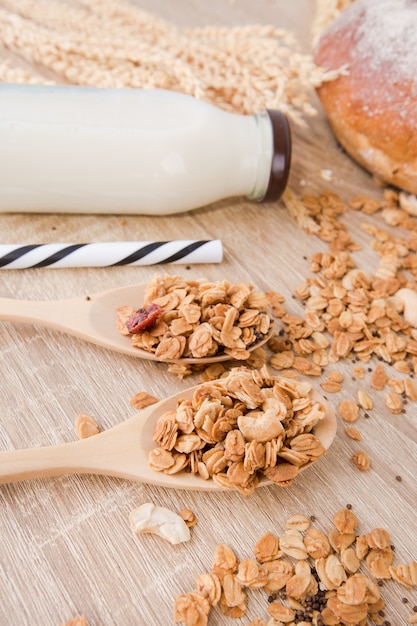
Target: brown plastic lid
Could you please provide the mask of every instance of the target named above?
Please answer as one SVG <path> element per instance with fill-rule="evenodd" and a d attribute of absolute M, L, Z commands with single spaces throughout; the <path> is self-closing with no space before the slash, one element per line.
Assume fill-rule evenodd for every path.
<path fill-rule="evenodd" d="M 287 116 L 281 112 L 276 110 L 267 110 L 272 125 L 273 135 L 273 153 L 270 176 L 267 189 L 264 196 L 260 202 L 272 202 L 278 200 L 283 193 L 287 185 L 290 170 L 292 143 L 290 126 Z"/>

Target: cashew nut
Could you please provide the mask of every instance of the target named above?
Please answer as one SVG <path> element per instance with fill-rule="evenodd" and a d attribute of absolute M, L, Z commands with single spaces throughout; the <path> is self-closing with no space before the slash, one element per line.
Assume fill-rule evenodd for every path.
<path fill-rule="evenodd" d="M 357 268 L 355 268 L 350 270 L 343 276 L 342 281 L 342 286 L 348 291 L 350 291 L 360 284 L 360 281 L 370 281 L 370 275 Z"/>
<path fill-rule="evenodd" d="M 272 410 L 269 409 L 262 413 L 258 412 L 240 416 L 237 421 L 239 430 L 241 431 L 245 439 L 249 441 L 255 440 L 261 443 L 265 443 L 279 436 L 284 430 L 283 426 L 279 418 Z"/>
<path fill-rule="evenodd" d="M 156 534 L 174 544 L 184 542 L 190 540 L 190 531 L 184 520 L 180 516 L 166 508 L 157 506 L 152 503 L 145 503 L 132 511 L 129 515 L 130 526 L 133 532 L 137 534 L 151 533 Z"/>
<path fill-rule="evenodd" d="M 402 288 L 396 292 L 394 298 L 400 301 L 403 305 L 403 313 L 404 319 L 414 327 L 417 327 L 417 292 L 412 289 L 408 288 Z"/>
<path fill-rule="evenodd" d="M 405 192 L 400 192 L 399 197 L 399 201 L 400 207 L 410 215 L 417 216 L 417 195 L 406 194 Z"/>

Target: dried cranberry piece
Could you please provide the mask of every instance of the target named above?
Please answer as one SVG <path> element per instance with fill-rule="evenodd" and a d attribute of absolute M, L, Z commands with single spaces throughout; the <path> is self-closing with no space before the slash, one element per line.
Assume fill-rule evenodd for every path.
<path fill-rule="evenodd" d="M 129 318 L 126 323 L 128 331 L 132 334 L 138 334 L 150 329 L 154 326 L 162 311 L 161 307 L 157 304 L 151 303 L 151 304 L 135 311 Z"/>

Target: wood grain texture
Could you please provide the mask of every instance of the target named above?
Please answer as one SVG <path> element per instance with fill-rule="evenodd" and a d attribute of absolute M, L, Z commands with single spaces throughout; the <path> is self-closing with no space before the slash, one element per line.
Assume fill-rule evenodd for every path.
<path fill-rule="evenodd" d="M 164 626 L 171 624 L 174 596 L 193 589 L 196 576 L 210 569 L 215 545 L 227 542 L 241 558 L 251 556 L 255 542 L 267 531 L 282 532 L 287 518 L 296 513 L 317 517 L 316 527 L 329 531 L 333 514 L 349 502 L 359 519 L 361 535 L 382 526 L 391 532 L 397 562 L 416 559 L 415 520 L 417 454 L 415 406 L 400 415 L 391 415 L 376 392 L 370 419 L 361 418 L 362 448 L 369 453 L 373 467 L 362 474 L 349 460 L 359 445 L 344 435 L 342 422 L 330 453 L 288 489 L 265 487 L 246 499 L 237 493 L 188 493 L 103 477 L 73 476 L 40 480 L 0 487 L 1 587 L 0 625 L 52 626 L 84 612 L 90 626 Z M 198 382 L 196 375 L 182 381 L 167 373 L 166 366 L 119 355 L 47 329 L 3 322 L 0 326 L 0 449 L 63 443 L 76 439 L 73 423 L 79 413 L 91 414 L 104 430 L 135 413 L 128 400 L 143 389 L 160 399 Z M 0 235 L 3 242 L 100 241 L 146 239 L 221 239 L 226 253 L 222 264 L 157 269 L 210 280 L 251 281 L 261 290 L 274 289 L 282 293 L 292 314 L 301 313 L 301 306 L 291 295 L 309 273 L 309 256 L 327 249 L 324 243 L 301 230 L 281 204 L 259 205 L 237 199 L 170 217 L 0 214 Z M 181 25 L 271 23 L 293 30 L 308 49 L 312 0 L 235 0 L 190 0 L 137 0 L 137 4 Z M 367 174 L 338 149 L 322 113 L 304 129 L 295 129 L 291 188 L 310 193 L 331 188 L 346 200 L 361 191 L 377 198 L 382 193 Z M 45 269 L 1 272 L 0 296 L 30 299 L 61 299 L 149 280 L 157 270 L 151 267 L 102 269 Z M 147 500 L 176 511 L 189 507 L 199 519 L 189 543 L 173 546 L 154 536 L 134 537 L 128 526 L 128 513 Z M 387 603 L 386 618 L 394 625 L 404 624 L 412 606 L 417 604 L 417 592 L 388 581 L 381 590 Z M 349 212 L 348 232 L 364 249 L 355 256 L 363 269 L 375 270 L 378 260 L 359 224 L 366 221 L 381 225 L 377 216 L 365 218 Z M 248 616 L 236 621 L 214 612 L 209 624 L 245 626 L 255 616 L 266 617 L 266 595 L 261 590 L 250 594 Z M 340 400 L 355 397 L 358 390 L 369 383 L 368 371 L 364 382 L 351 379 L 351 363 L 339 363 L 337 368 L 346 374 L 342 391 L 328 398 L 335 408 Z M 333 183 L 325 184 L 319 173 L 323 168 L 333 170 Z"/>

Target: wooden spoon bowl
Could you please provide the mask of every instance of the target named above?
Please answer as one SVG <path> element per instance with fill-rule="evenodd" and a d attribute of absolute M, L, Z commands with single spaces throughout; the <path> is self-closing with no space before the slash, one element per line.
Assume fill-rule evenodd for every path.
<path fill-rule="evenodd" d="M 154 353 L 133 346 L 129 337 L 122 335 L 116 328 L 116 312 L 119 307 L 125 304 L 136 303 L 143 303 L 145 294 L 146 283 L 122 287 L 90 295 L 70 299 L 50 301 L 29 301 L 4 298 L 0 298 L 0 320 L 39 325 L 61 331 L 99 346 L 141 359 L 156 361 L 162 361 Z M 198 364 L 202 365 L 231 360 L 229 355 L 222 353 L 213 356 L 199 358 L 183 357 L 174 362 Z M 267 343 L 274 331 L 272 327 L 270 332 L 247 348 L 249 352 Z"/>
<path fill-rule="evenodd" d="M 73 474 L 91 474 L 106 475 L 143 482 L 169 488 L 208 491 L 218 491 L 224 489 L 211 479 L 205 480 L 198 476 L 186 471 L 171 475 L 151 469 L 148 464 L 148 454 L 156 445 L 153 439 L 153 433 L 157 420 L 164 412 L 174 410 L 181 399 L 192 399 L 196 387 L 192 387 L 146 408 L 137 414 L 116 426 L 95 436 L 69 443 L 53 446 L 10 451 L 0 453 L 0 483 L 7 483 L 43 477 Z M 312 390 L 312 399 L 320 402 L 325 408 L 325 417 L 315 426 L 314 433 L 327 451 L 336 435 L 336 418 L 328 402 L 317 392 Z M 262 478 L 259 486 L 271 484 L 266 478 Z M 302 469 L 307 469 L 313 463 L 308 463 Z"/>

